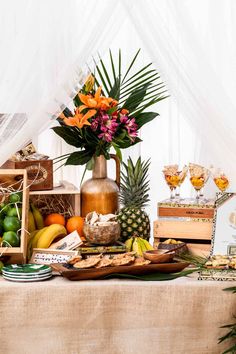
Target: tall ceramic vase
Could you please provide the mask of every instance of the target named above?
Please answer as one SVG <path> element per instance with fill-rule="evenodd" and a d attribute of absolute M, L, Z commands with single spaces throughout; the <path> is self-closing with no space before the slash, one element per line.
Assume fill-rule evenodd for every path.
<path fill-rule="evenodd" d="M 102 214 L 115 213 L 118 211 L 119 207 L 118 195 L 119 191 L 120 179 L 120 164 L 119 160 L 116 155 L 110 155 L 112 159 L 114 159 L 116 163 L 116 179 L 115 181 L 107 177 L 107 161 L 103 155 L 99 155 L 101 156 L 95 157 L 95 161 L 92 178 L 84 182 L 81 187 L 81 213 L 84 217 L 90 212 L 95 211 Z"/>

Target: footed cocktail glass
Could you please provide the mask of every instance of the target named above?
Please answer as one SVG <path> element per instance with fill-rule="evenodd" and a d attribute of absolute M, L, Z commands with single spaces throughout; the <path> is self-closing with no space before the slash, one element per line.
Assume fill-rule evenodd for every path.
<path fill-rule="evenodd" d="M 213 172 L 212 173 L 213 179 L 216 185 L 222 194 L 223 193 L 224 193 L 228 187 L 229 185 L 229 180 L 227 176 L 225 174 L 221 169 L 215 169 L 211 171 Z"/>
<path fill-rule="evenodd" d="M 196 200 L 198 203 L 203 196 L 201 193 L 202 188 L 203 188 L 208 180 L 210 173 L 210 171 L 204 167 L 199 165 L 190 163 L 189 166 L 190 177 L 190 181 L 196 192 Z"/>
<path fill-rule="evenodd" d="M 164 173 L 165 180 L 170 189 L 170 200 L 174 200 L 176 196 L 175 193 L 177 187 L 179 186 L 180 182 L 180 178 L 178 170 L 178 165 L 167 165 L 169 166 L 164 166 L 163 175 Z"/>

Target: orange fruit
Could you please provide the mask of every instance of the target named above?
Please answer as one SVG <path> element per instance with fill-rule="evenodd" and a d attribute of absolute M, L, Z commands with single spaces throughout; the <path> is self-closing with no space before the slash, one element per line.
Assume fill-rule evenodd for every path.
<path fill-rule="evenodd" d="M 76 230 L 79 234 L 79 235 L 83 237 L 83 232 L 84 218 L 80 216 L 74 216 L 69 218 L 66 225 L 66 230 L 67 228 L 68 233 L 70 233 Z"/>
<path fill-rule="evenodd" d="M 56 213 L 52 213 L 52 214 L 47 215 L 45 219 L 44 220 L 44 224 L 45 226 L 49 226 L 53 224 L 59 224 L 65 226 L 66 221 L 65 220 L 64 216 L 60 214 Z"/>

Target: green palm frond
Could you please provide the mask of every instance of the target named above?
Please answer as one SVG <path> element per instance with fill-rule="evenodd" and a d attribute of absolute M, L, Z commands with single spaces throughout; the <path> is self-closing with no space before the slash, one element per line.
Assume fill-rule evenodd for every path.
<path fill-rule="evenodd" d="M 147 65 L 131 74 L 132 70 L 140 52 L 140 48 L 134 56 L 130 63 L 126 72 L 122 76 L 122 63 L 121 52 L 119 49 L 118 60 L 118 70 L 116 70 L 115 60 L 110 49 L 109 54 L 109 62 L 106 66 L 100 56 L 98 62 L 95 61 L 95 67 L 98 75 L 96 75 L 96 86 L 102 86 L 106 94 L 107 95 L 114 98 L 119 101 L 119 107 L 128 109 L 130 114 L 136 117 L 149 107 L 154 104 L 168 97 L 164 83 L 161 81 L 160 76 L 156 69 L 151 67 L 152 63 L 147 64 Z M 110 70 L 113 75 L 108 75 Z"/>
<path fill-rule="evenodd" d="M 232 287 L 231 287 L 223 289 L 223 291 L 231 291 L 232 293 L 236 293 L 236 286 Z"/>
<path fill-rule="evenodd" d="M 236 354 L 236 322 L 233 323 L 221 326 L 220 328 L 227 328 L 229 331 L 224 335 L 218 339 L 218 343 L 222 343 L 221 342 L 230 340 L 232 345 L 232 341 L 235 343 L 229 348 L 222 353 L 223 354 L 229 353 L 234 354 L 232 353 Z M 236 287 L 231 287 L 223 289 L 225 291 L 229 291 L 233 293 L 236 293 Z M 236 319 L 236 316 L 234 316 L 234 319 Z"/>

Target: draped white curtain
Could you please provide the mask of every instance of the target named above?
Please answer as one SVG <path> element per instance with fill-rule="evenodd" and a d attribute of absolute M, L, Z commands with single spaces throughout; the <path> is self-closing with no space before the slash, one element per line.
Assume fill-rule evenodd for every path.
<path fill-rule="evenodd" d="M 101 2 L 94 0 L 44 0 L 40 1 L 28 0 L 1 0 L 0 5 L 0 44 L 1 48 L 0 67 L 0 112 L 5 114 L 0 121 L 0 136 L 5 136 L 0 141 L 0 164 L 41 130 L 49 124 L 52 117 L 56 117 L 63 107 L 69 103 L 85 78 L 87 69 L 87 63 L 91 63 L 91 55 L 96 54 L 98 50 L 102 53 L 111 43 L 113 34 L 117 31 L 120 25 L 115 19 L 115 15 L 122 13 L 119 2 L 115 0 L 105 0 Z M 20 112 L 27 113 L 24 117 L 13 115 Z"/>
<path fill-rule="evenodd" d="M 68 104 L 76 85 L 81 81 L 86 64 L 98 50 L 105 56 L 109 47 L 113 50 L 122 49 L 123 57 L 129 59 L 139 47 L 143 48 L 140 64 L 152 61 L 160 72 L 168 87 L 170 97 L 153 108 L 160 112 L 160 117 L 143 128 L 141 134 L 144 142 L 124 153 L 134 156 L 140 154 L 145 158 L 152 157 L 151 174 L 151 216 L 155 218 L 157 201 L 167 197 L 168 191 L 162 177 L 161 171 L 164 164 L 196 162 L 208 166 L 212 164 L 223 168 L 230 178 L 232 189 L 236 188 L 236 148 L 235 91 L 236 79 L 235 60 L 236 44 L 234 39 L 236 7 L 235 0 L 109 0 L 97 1 L 67 0 L 29 1 L 3 0 L 0 4 L 0 41 L 2 52 L 0 59 L 0 112 L 12 113 L 17 112 L 27 112 L 28 121 L 16 123 L 20 130 L 14 132 L 14 139 L 0 139 L 1 162 L 39 131 L 50 119 L 52 112 L 59 110 L 62 103 Z M 68 151 L 68 147 L 48 129 L 36 139 L 40 152 L 45 152 L 54 157 Z M 78 184 L 81 169 L 66 167 L 57 177 Z M 9 131 L 0 118 L 0 136 Z M 183 194 L 187 195 L 191 189 L 189 182 L 184 182 Z M 211 180 L 205 190 L 216 191 Z"/>
<path fill-rule="evenodd" d="M 161 0 L 157 1 L 147 0 L 140 0 L 137 7 L 128 2 L 124 3 L 133 23 L 150 55 L 161 68 L 167 80 L 171 95 L 176 101 L 179 113 L 188 121 L 199 142 L 196 147 L 195 161 L 207 165 L 213 164 L 223 168 L 230 175 L 232 188 L 236 187 L 236 159 L 235 154 L 236 144 L 235 135 L 236 131 L 235 114 L 235 87 L 236 83 L 235 62 L 235 53 L 236 47 L 234 36 L 236 28 L 233 19 L 236 12 L 236 6 L 235 1 L 229 0 L 224 1 L 220 0 Z M 185 149 L 194 149 L 194 144 L 188 144 L 185 132 L 181 137 L 186 140 Z M 144 20 L 147 25 L 140 27 Z"/>

